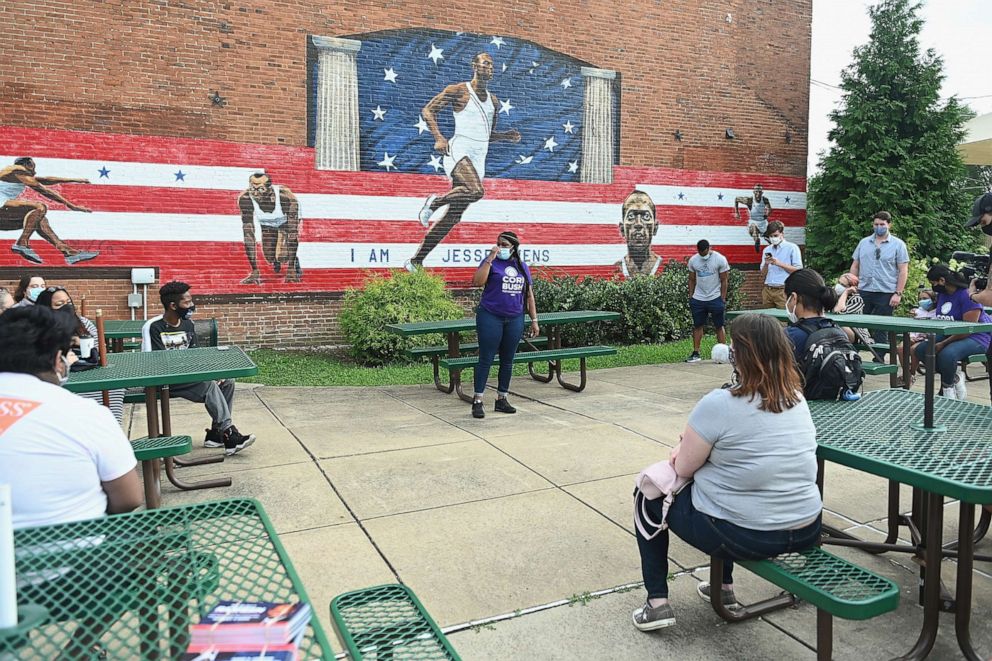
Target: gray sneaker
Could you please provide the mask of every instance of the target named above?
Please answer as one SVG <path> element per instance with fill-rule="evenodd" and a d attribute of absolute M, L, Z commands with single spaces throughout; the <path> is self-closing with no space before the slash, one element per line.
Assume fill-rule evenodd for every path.
<path fill-rule="evenodd" d="M 676 623 L 674 612 L 669 602 L 652 609 L 646 601 L 644 605 L 633 612 L 632 619 L 634 626 L 641 631 L 651 631 L 672 626 Z"/>
<path fill-rule="evenodd" d="M 727 609 L 732 611 L 741 609 L 741 605 L 737 601 L 733 590 L 729 590 L 721 589 L 721 602 Z M 696 591 L 701 598 L 708 603 L 710 603 L 710 584 L 707 582 L 701 582 L 696 587 Z"/>
<path fill-rule="evenodd" d="M 697 363 L 702 361 L 701 357 L 699 352 L 694 351 L 690 355 L 685 361 L 687 363 Z"/>

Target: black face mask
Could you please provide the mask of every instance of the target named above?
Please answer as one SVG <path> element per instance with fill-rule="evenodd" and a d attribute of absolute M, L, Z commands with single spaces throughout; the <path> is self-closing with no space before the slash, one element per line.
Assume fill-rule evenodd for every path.
<path fill-rule="evenodd" d="M 937 293 L 947 293 L 947 288 L 943 285 L 933 285 L 932 289 Z"/>
<path fill-rule="evenodd" d="M 177 306 L 176 310 L 180 320 L 186 320 L 190 319 L 195 312 L 195 305 L 192 305 L 188 308 L 181 308 Z"/>
<path fill-rule="evenodd" d="M 75 315 L 76 313 L 74 306 L 72 303 L 67 303 L 60 308 L 58 309 L 68 311 L 68 313 Z"/>
<path fill-rule="evenodd" d="M 992 223 L 989 224 L 981 226 L 981 231 L 985 234 L 989 236 L 992 236 Z"/>

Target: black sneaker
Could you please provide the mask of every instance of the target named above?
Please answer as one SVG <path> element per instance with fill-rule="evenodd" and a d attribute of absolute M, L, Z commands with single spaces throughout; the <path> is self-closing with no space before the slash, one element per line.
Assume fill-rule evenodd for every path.
<path fill-rule="evenodd" d="M 729 610 L 733 611 L 742 608 L 737 601 L 733 590 L 726 590 L 721 588 L 721 594 L 720 596 L 722 604 Z M 708 603 L 710 602 L 710 584 L 707 582 L 701 582 L 696 587 L 697 594 Z"/>
<path fill-rule="evenodd" d="M 483 402 L 477 402 L 473 401 L 472 406 L 472 416 L 475 418 L 480 419 L 485 417 L 484 407 Z"/>
<path fill-rule="evenodd" d="M 212 428 L 204 430 L 207 432 L 203 443 L 203 448 L 220 448 L 225 446 L 223 434 L 221 433 L 219 429 Z"/>
<path fill-rule="evenodd" d="M 702 361 L 701 357 L 699 352 L 693 351 L 690 355 L 685 361 L 687 363 L 697 363 Z"/>
<path fill-rule="evenodd" d="M 252 445 L 255 441 L 254 434 L 244 435 L 239 432 L 236 427 L 232 425 L 224 433 L 224 439 L 225 455 L 231 456 L 243 450 Z"/>
<path fill-rule="evenodd" d="M 512 414 L 516 412 L 516 408 L 509 404 L 506 398 L 504 397 L 502 398 L 496 398 L 494 406 L 494 411 L 499 412 L 505 413 Z"/>

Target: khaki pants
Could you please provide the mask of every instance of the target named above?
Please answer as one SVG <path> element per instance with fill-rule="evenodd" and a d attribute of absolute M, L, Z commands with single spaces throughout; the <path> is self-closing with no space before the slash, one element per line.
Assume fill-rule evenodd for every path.
<path fill-rule="evenodd" d="M 763 287 L 761 296 L 763 306 L 767 308 L 773 308 L 784 309 L 786 299 L 784 291 L 784 287 L 771 287 L 767 285 Z"/>

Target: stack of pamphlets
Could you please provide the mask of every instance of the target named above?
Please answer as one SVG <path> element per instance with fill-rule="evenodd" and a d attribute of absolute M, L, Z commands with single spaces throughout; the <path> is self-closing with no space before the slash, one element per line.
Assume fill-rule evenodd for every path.
<path fill-rule="evenodd" d="M 237 601 L 220 601 L 199 623 L 190 627 L 191 642 L 182 661 L 297 661 L 298 649 L 312 614 L 309 604 Z"/>

